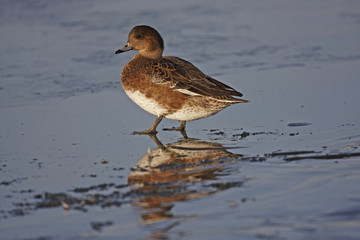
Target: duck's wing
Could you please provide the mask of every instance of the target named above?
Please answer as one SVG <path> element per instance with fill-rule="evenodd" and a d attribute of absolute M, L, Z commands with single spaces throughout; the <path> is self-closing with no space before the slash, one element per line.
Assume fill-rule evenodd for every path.
<path fill-rule="evenodd" d="M 148 62 L 151 66 L 146 67 L 152 71 L 148 72 L 152 81 L 158 84 L 163 84 L 169 86 L 175 90 L 187 95 L 200 95 L 209 97 L 220 100 L 235 102 L 246 102 L 248 101 L 238 98 L 244 95 L 229 86 L 218 81 L 208 76 L 199 70 L 199 69 L 189 62 L 177 57 L 168 56 L 161 59 Z"/>

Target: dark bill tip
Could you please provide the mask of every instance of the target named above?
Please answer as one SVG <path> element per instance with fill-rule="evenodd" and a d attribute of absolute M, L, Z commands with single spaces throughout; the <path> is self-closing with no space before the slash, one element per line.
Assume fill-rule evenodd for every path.
<path fill-rule="evenodd" d="M 122 48 L 121 48 L 114 53 L 117 54 L 132 50 L 132 47 L 130 46 L 127 45 L 129 44 L 126 45 Z"/>
<path fill-rule="evenodd" d="M 118 54 L 123 52 L 125 51 L 123 51 L 120 49 L 116 51 L 115 54 Z"/>

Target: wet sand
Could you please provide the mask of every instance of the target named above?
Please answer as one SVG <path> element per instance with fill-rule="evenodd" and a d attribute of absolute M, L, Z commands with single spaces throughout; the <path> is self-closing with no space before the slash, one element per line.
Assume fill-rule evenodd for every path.
<path fill-rule="evenodd" d="M 0 199 L 0 239 L 358 239 L 360 222 L 360 153 L 359 70 L 360 54 L 360 4 L 356 1 L 256 1 L 195 1 L 169 2 L 124 1 L 108 1 L 3 1 L 0 15 L 0 46 Z M 114 52 L 126 43 L 128 31 L 137 24 L 148 24 L 158 29 L 165 39 L 165 55 L 175 55 L 190 61 L 206 73 L 242 92 L 251 103 L 232 106 L 211 117 L 187 123 L 187 140 L 180 133 L 160 130 L 156 137 L 132 135 L 132 131 L 148 129 L 155 118 L 138 107 L 124 94 L 119 81 L 121 70 L 134 53 L 115 56 Z M 163 120 L 158 129 L 178 126 L 177 121 Z"/>

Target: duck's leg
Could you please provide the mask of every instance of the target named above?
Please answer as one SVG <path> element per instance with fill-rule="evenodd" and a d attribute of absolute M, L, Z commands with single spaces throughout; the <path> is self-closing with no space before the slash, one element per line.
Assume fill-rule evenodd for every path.
<path fill-rule="evenodd" d="M 182 121 L 179 127 L 168 128 L 164 128 L 163 130 L 170 131 L 184 131 L 186 126 L 186 121 Z"/>
<path fill-rule="evenodd" d="M 181 131 L 185 131 L 186 123 L 186 121 L 182 121 L 179 127 L 177 128 Z"/>
<path fill-rule="evenodd" d="M 183 139 L 188 139 L 187 133 L 186 133 L 185 129 L 186 125 L 186 121 L 182 121 L 179 127 L 167 128 L 166 128 L 162 130 L 171 131 L 179 131 L 182 135 L 185 138 Z"/>
<path fill-rule="evenodd" d="M 156 134 L 157 132 L 156 128 L 159 124 L 163 118 L 163 116 L 158 116 L 154 123 L 148 130 L 142 131 L 134 131 L 133 134 Z"/>

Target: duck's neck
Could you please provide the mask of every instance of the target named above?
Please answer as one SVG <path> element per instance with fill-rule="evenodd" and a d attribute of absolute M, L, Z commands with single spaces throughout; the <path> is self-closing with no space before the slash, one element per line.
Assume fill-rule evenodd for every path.
<path fill-rule="evenodd" d="M 150 50 L 139 51 L 138 55 L 142 55 L 140 56 L 151 59 L 160 59 L 162 56 L 163 50 L 161 49 L 154 49 L 156 50 L 148 51 Z"/>

